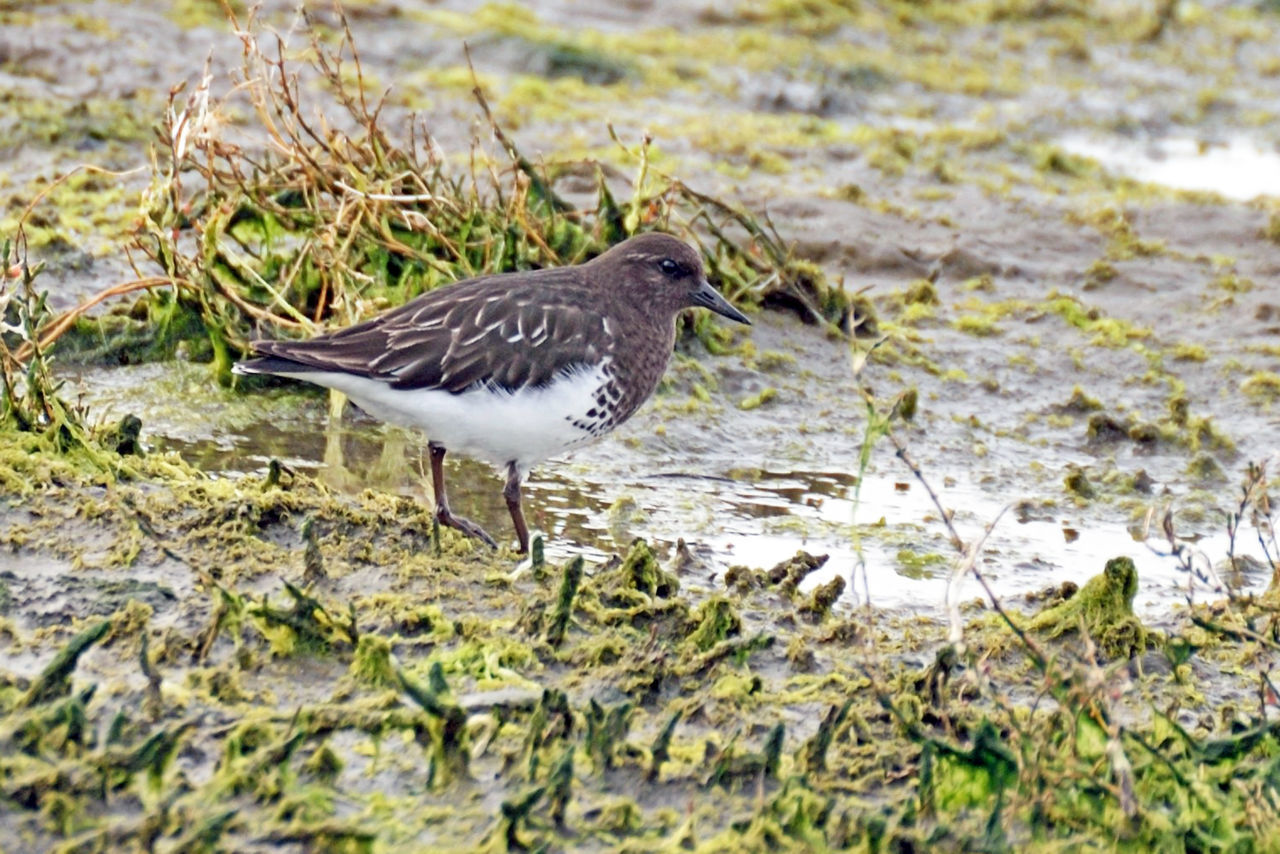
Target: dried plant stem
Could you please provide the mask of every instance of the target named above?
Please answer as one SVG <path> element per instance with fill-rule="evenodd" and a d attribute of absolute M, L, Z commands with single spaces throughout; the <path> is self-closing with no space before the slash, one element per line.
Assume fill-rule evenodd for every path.
<path fill-rule="evenodd" d="M 1037 646 L 1005 611 L 999 599 L 983 574 L 975 564 L 984 544 L 1011 504 L 1003 505 L 978 538 L 969 544 L 964 543 L 953 523 L 954 513 L 947 509 L 905 446 L 890 429 L 886 434 L 895 447 L 896 453 L 926 491 L 945 525 L 952 545 L 960 555 L 949 578 L 946 596 L 946 604 L 949 622 L 949 642 L 957 647 L 958 652 L 963 650 L 963 624 L 959 611 L 958 591 L 959 583 L 966 574 L 971 574 L 982 587 L 993 607 L 1037 661 L 1043 663 L 1045 657 Z"/>
<path fill-rule="evenodd" d="M 37 343 L 25 342 L 14 355 L 18 360 L 24 362 L 31 357 L 36 346 L 46 350 L 69 329 L 90 309 L 109 299 L 131 293 L 158 288 L 168 288 L 177 286 L 174 281 L 165 277 L 150 277 L 122 283 L 106 288 L 75 307 L 67 310 L 42 327 L 40 337 Z"/>

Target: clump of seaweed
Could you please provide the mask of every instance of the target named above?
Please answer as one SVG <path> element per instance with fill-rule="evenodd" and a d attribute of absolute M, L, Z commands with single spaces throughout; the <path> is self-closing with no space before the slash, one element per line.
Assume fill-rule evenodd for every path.
<path fill-rule="evenodd" d="M 1097 641 L 1101 650 L 1109 656 L 1130 656 L 1145 650 L 1148 632 L 1133 613 L 1132 603 L 1138 588 L 1137 572 L 1131 557 L 1121 556 L 1107 561 L 1104 572 L 1092 578 L 1072 596 L 1065 601 L 1051 606 L 1036 614 L 1026 625 L 1029 630 L 1051 638 L 1081 632 Z"/>

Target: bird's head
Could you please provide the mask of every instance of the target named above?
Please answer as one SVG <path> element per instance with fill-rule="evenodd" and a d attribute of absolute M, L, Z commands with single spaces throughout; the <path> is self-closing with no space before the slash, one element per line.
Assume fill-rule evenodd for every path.
<path fill-rule="evenodd" d="M 605 270 L 613 282 L 624 282 L 628 291 L 651 301 L 653 310 L 667 309 L 672 315 L 684 308 L 703 307 L 732 320 L 749 325 L 751 321 L 713 288 L 707 280 L 700 254 L 687 244 L 671 235 L 653 232 L 635 236 L 617 245 L 592 261 L 591 265 Z"/>

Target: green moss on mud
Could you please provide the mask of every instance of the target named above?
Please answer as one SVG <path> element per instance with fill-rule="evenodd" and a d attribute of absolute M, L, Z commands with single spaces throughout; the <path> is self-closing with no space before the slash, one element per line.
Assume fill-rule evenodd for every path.
<path fill-rule="evenodd" d="M 738 404 L 738 408 L 742 410 L 747 411 L 759 408 L 773 400 L 777 395 L 777 389 L 773 387 L 765 387 L 758 392 L 743 399 Z"/>
<path fill-rule="evenodd" d="M 1241 391 L 1253 400 L 1269 405 L 1280 399 L 1280 374 L 1266 371 L 1258 371 L 1243 381 L 1240 386 Z"/>
<path fill-rule="evenodd" d="M 1132 605 L 1138 589 L 1138 576 L 1133 561 L 1125 556 L 1108 560 L 1103 573 L 1090 579 L 1072 597 L 1033 616 L 1026 624 L 1030 631 L 1051 638 L 1084 632 L 1108 657 L 1130 657 L 1146 650 L 1149 632 L 1134 615 Z"/>
<path fill-rule="evenodd" d="M 251 603 L 281 564 L 273 559 L 223 576 L 240 588 L 196 586 L 162 612 L 127 606 L 113 624 L 131 627 L 88 660 L 82 653 L 113 621 L 71 640 L 20 634 L 37 651 L 67 643 L 22 705 L 0 690 L 1 739 L 25 738 L 26 751 L 0 751 L 11 825 L 60 837 L 74 832 L 45 818 L 56 809 L 77 813 L 76 833 L 105 831 L 99 812 L 132 791 L 145 804 L 167 789 L 184 816 L 179 822 L 162 806 L 142 807 L 159 838 L 181 842 L 192 826 L 230 848 L 282 831 L 322 848 L 358 843 L 486 845 L 485 839 L 595 847 L 699 839 L 699 844 L 864 850 L 875 839 L 962 841 L 988 825 L 972 808 L 1000 792 L 1010 806 L 1000 821 L 1014 833 L 1042 833 L 1033 806 L 1053 790 L 1053 806 L 1089 828 L 1104 826 L 1094 805 L 1073 801 L 1073 774 L 1090 780 L 1104 742 L 1088 714 L 1087 693 L 1075 701 L 1084 721 L 1064 727 L 1064 711 L 1031 711 L 976 697 L 968 680 L 924 679 L 916 660 L 942 645 L 945 630 L 927 619 L 889 620 L 881 614 L 796 621 L 796 613 L 827 614 L 831 593 L 799 598 L 795 587 L 825 559 L 801 553 L 727 593 L 688 594 L 647 543 L 582 575 L 560 648 L 519 640 L 511 630 L 522 600 L 557 597 L 559 576 L 488 583 L 502 559 L 454 557 L 369 585 L 370 564 L 341 538 L 377 540 L 382 562 L 416 543 L 388 511 L 359 516 L 366 494 L 345 512 L 362 521 L 322 540 L 330 584 L 368 588 L 350 599 L 360 640 L 274 658 L 258 621 L 210 615 L 207 602 Z M 230 510 L 286 490 L 246 479 L 225 491 L 187 491 L 201 477 L 172 460 L 135 477 L 149 484 L 131 508 L 187 567 L 214 566 L 223 550 L 238 551 L 243 537 Z M 1034 633 L 1048 642 L 1084 627 L 1098 641 L 1119 643 L 1135 581 L 1117 561 L 1064 605 L 1029 620 Z M 1152 762 L 1125 736 L 1136 799 L 1157 804 L 1180 790 L 1168 766 L 1222 775 L 1227 769 L 1183 753 Z M 131 713 L 145 686 L 91 703 L 91 683 L 136 665 L 136 634 L 151 636 L 157 687 L 153 720 Z M 1187 733 L 1196 750 L 1230 751 L 1233 773 L 1253 780 L 1264 763 L 1260 741 Z M 67 466 L 55 494 L 33 494 L 22 506 L 35 511 L 93 484 L 93 469 Z M 298 476 L 287 489 L 318 524 L 333 525 L 339 510 Z M 1028 661 L 984 661 L 984 679 L 1022 685 Z M 1179 836 L 1180 830 L 1147 821 L 1124 832 L 1135 846 Z M 193 654 L 202 661 L 198 689 L 180 694 L 175 684 Z M 309 607 L 341 616 L 344 597 L 318 587 Z M 282 527 L 257 516 L 259 554 L 269 556 Z M 777 720 L 801 713 L 822 718 L 816 733 L 799 735 Z M 1239 811 L 1245 789 L 1229 786 L 1212 795 L 1219 809 Z M 335 819 L 329 803 L 339 797 L 378 821 Z M 114 795 L 76 782 L 90 768 L 107 773 Z M 101 536 L 129 525 L 126 516 L 95 515 Z M 1093 682 L 1058 678 L 1049 683 L 1086 693 Z M 885 767 L 894 767 L 903 785 L 883 788 Z M 1143 691 L 1181 690 L 1157 679 L 1143 682 Z M 1205 635 L 1196 639 L 1202 655 L 1220 643 Z M 920 827 L 919 804 L 929 803 L 933 818 Z M 935 674 L 968 666 L 953 656 Z M 107 745 L 95 743 L 89 732 L 110 730 Z M 881 802 L 874 810 L 862 801 L 872 792 Z M 48 467 L 28 459 L 24 473 Z M 192 761 L 206 773 L 189 777 Z"/>
<path fill-rule="evenodd" d="M 1121 319 L 1107 317 L 1095 308 L 1089 307 L 1070 296 L 1052 295 L 1043 305 L 1043 310 L 1060 316 L 1070 325 L 1091 336 L 1091 344 L 1115 348 L 1124 347 L 1150 338 L 1152 334 L 1150 330 Z"/>
<path fill-rule="evenodd" d="M 396 673 L 392 661 L 391 645 L 388 639 L 373 635 L 363 635 L 359 639 L 355 649 L 350 668 L 351 675 L 362 682 L 373 686 L 390 687 L 398 684 Z"/>
<path fill-rule="evenodd" d="M 989 317 L 974 315 L 965 315 L 952 320 L 952 326 L 959 331 L 980 337 L 989 337 L 1002 334 L 1003 330 Z"/>

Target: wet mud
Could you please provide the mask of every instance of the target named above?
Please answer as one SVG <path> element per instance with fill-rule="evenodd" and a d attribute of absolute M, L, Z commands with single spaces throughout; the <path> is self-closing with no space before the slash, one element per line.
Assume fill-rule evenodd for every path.
<path fill-rule="evenodd" d="M 765 308 L 713 352 L 685 338 L 655 399 L 613 436 L 534 472 L 525 503 L 547 546 L 543 566 L 432 531 L 420 436 L 388 430 L 305 389 L 224 389 L 200 360 L 109 364 L 67 352 L 57 364 L 67 394 L 105 425 L 139 416 L 145 456 L 64 455 L 23 435 L 5 435 L 0 567 L 0 735 L 14 749 L 0 776 L 0 849 L 473 850 L 807 850 L 984 844 L 999 851 L 1035 843 L 1262 850 L 1275 825 L 1257 811 L 1274 796 L 1274 561 L 1265 506 L 1229 535 L 1251 464 L 1275 459 L 1280 431 L 1280 209 L 1273 198 L 1280 16 L 1247 4 L 1176 4 L 1174 12 L 1066 4 L 771 4 L 742 9 L 657 2 L 613 6 L 348 3 L 369 91 L 389 90 L 386 121 L 419 111 L 446 155 L 465 160 L 480 123 L 463 44 L 498 118 L 530 157 L 592 189 L 597 168 L 624 194 L 642 136 L 652 135 L 651 168 L 767 216 L 794 251 L 854 296 L 864 323 L 845 336 L 790 308 Z M 229 90 L 241 45 L 221 14 L 196 4 L 88 2 L 17 9 L 0 26 L 8 118 L 0 119 L 0 237 L 32 206 L 25 234 L 52 304 L 62 309 L 134 274 L 124 251 L 148 172 L 51 182 L 82 162 L 119 173 L 141 166 L 170 85 L 195 80 L 209 51 L 217 91 Z M 507 535 L 498 477 L 464 461 L 450 470 L 453 509 Z M 972 578 L 947 591 L 957 558 L 943 516 L 970 542 L 1008 506 L 974 563 L 1010 620 Z M 947 514 L 876 427 L 889 402 L 909 391 L 916 411 L 892 426 Z M 1068 594 L 1104 590 L 1118 558 L 1129 562 L 1120 597 L 1096 606 Z M 299 26 L 287 4 L 266 4 L 261 18 L 284 34 Z M 1186 555 L 1173 557 L 1160 523 L 1165 511 Z M 1030 792 L 1079 791 L 1054 803 Z"/>

